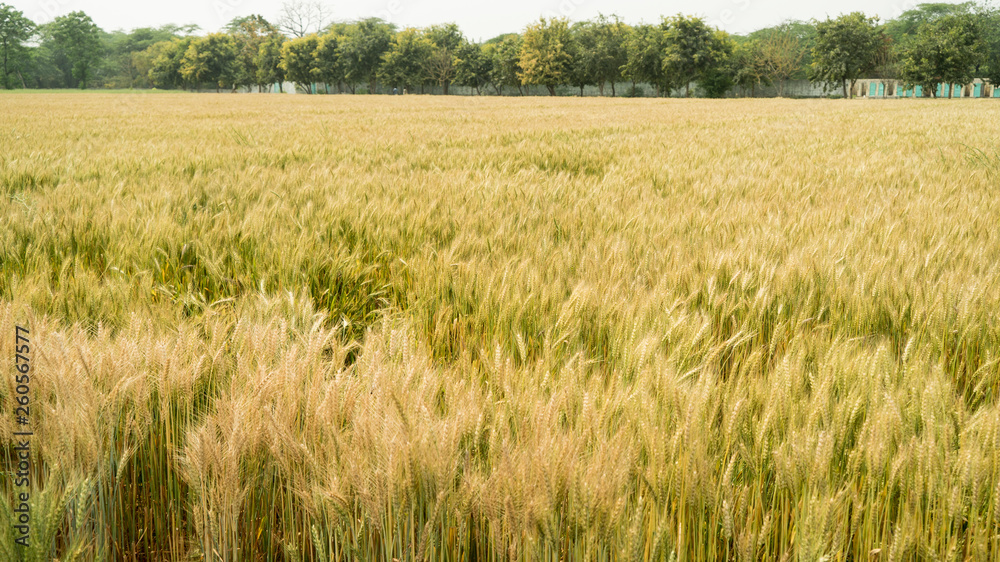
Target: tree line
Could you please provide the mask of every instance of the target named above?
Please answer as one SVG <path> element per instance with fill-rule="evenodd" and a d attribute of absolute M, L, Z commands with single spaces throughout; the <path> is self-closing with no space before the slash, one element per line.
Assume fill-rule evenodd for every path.
<path fill-rule="evenodd" d="M 78 10 L 39 26 L 9 5 L 0 3 L 0 79 L 4 88 L 158 88 L 165 89 L 268 90 L 287 81 L 307 92 L 373 93 L 383 90 L 418 92 L 431 85 L 448 95 L 450 85 L 463 85 L 478 94 L 526 93 L 527 87 L 542 87 L 549 95 L 580 92 L 590 85 L 602 95 L 643 95 L 648 87 L 658 97 L 678 92 L 718 97 L 733 93 L 753 96 L 765 86 L 773 86 L 780 97 L 789 79 L 809 79 L 845 96 L 853 95 L 857 79 L 874 78 L 922 87 L 932 95 L 936 84 L 965 84 L 977 77 L 1000 84 L 1000 11 L 985 4 L 921 4 L 887 23 L 859 12 L 819 21 L 791 21 L 742 36 L 716 29 L 698 17 L 682 15 L 663 17 L 659 23 L 627 24 L 614 15 L 573 23 L 561 18 L 539 19 L 518 33 L 507 33 L 483 42 L 469 41 L 455 23 L 401 29 L 379 18 L 327 23 L 321 4 L 287 3 L 276 24 L 257 14 L 234 19 L 217 32 L 200 35 L 197 26 L 166 26 L 107 32 Z"/>

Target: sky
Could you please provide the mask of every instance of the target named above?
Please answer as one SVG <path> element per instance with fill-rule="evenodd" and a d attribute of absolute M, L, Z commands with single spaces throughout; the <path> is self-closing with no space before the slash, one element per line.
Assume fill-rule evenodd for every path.
<path fill-rule="evenodd" d="M 844 0 L 836 2 L 803 2 L 799 0 L 662 0 L 655 2 L 648 0 L 508 0 L 485 2 L 456 0 L 325 0 L 324 4 L 331 10 L 336 20 L 349 20 L 377 16 L 403 27 L 455 22 L 471 40 L 484 40 L 503 33 L 518 31 L 541 16 L 561 16 L 576 21 L 589 19 L 599 14 L 618 14 L 626 23 L 657 22 L 661 16 L 679 13 L 701 16 L 711 25 L 735 34 L 742 34 L 790 19 L 807 20 L 857 11 L 890 19 L 919 3 L 912 0 Z M 102 28 L 108 31 L 169 24 L 198 24 L 205 32 L 217 31 L 234 17 L 258 13 L 274 23 L 281 10 L 282 0 L 172 0 L 166 1 L 102 0 L 0 0 L 24 12 L 25 16 L 40 24 L 73 11 L 84 11 Z"/>

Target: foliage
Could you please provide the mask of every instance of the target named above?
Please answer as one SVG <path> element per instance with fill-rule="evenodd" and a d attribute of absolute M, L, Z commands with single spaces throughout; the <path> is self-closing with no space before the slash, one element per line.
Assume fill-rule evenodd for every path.
<path fill-rule="evenodd" d="M 570 69 L 567 80 L 568 83 L 579 88 L 580 96 L 584 96 L 584 86 L 598 83 L 597 72 L 597 29 L 592 21 L 575 22 L 570 28 L 570 34 L 571 38 L 566 47 L 571 59 Z"/>
<path fill-rule="evenodd" d="M 338 32 L 344 36 L 339 43 L 340 59 L 346 82 L 353 84 L 368 82 L 370 91 L 375 91 L 378 67 L 382 60 L 383 55 L 391 48 L 393 37 L 396 31 L 393 25 L 377 18 L 368 18 L 347 26 Z"/>
<path fill-rule="evenodd" d="M 972 2 L 950 3 L 921 3 L 905 11 L 895 18 L 887 22 L 885 26 L 886 33 L 898 44 L 903 43 L 908 38 L 916 36 L 921 27 L 943 17 L 947 17 L 972 14 L 975 4 Z"/>
<path fill-rule="evenodd" d="M 671 87 L 664 77 L 663 65 L 665 48 L 663 42 L 661 29 L 656 26 L 644 24 L 632 27 L 626 40 L 626 62 L 622 69 L 623 77 L 630 80 L 634 83 L 648 83 L 656 86 L 658 94 L 668 95 Z"/>
<path fill-rule="evenodd" d="M 854 89 L 857 80 L 875 69 L 877 61 L 877 56 L 885 43 L 885 34 L 876 17 L 868 17 L 859 11 L 853 13 L 816 23 L 816 37 L 811 68 L 811 80 L 824 83 L 833 89 L 841 85 L 845 97 L 853 97 Z"/>
<path fill-rule="evenodd" d="M 493 67 L 493 60 L 481 44 L 468 41 L 463 41 L 456 54 L 455 69 L 455 82 L 461 85 L 473 88 L 477 94 L 482 94 L 482 90 L 491 80 L 491 74 Z"/>
<path fill-rule="evenodd" d="M 306 36 L 289 40 L 282 45 L 281 60 L 279 64 L 285 75 L 286 79 L 291 80 L 308 93 L 312 93 L 312 85 L 317 70 L 315 53 L 319 43 L 318 35 L 311 34 Z"/>
<path fill-rule="evenodd" d="M 498 94 L 503 94 L 503 87 L 514 87 L 521 91 L 522 82 L 521 77 L 522 69 L 520 63 L 520 58 L 523 40 L 519 34 L 508 34 L 487 42 L 484 47 L 484 53 L 488 55 L 491 60 L 490 81 Z"/>
<path fill-rule="evenodd" d="M 979 76 L 986 79 L 993 85 L 1000 84 L 1000 7 L 994 5 L 980 7 L 975 14 L 979 29 L 982 43 L 982 58 L 977 66 L 977 72 Z"/>
<path fill-rule="evenodd" d="M 749 34 L 746 38 L 757 40 L 761 42 L 768 42 L 778 36 L 778 45 L 792 47 L 792 51 L 784 51 L 797 59 L 800 55 L 799 65 L 791 75 L 791 79 L 808 79 L 809 71 L 812 61 L 812 51 L 815 44 L 816 34 L 815 22 L 811 22 L 792 20 L 788 20 L 774 26 L 757 30 Z M 781 45 L 786 39 L 788 43 Z"/>
<path fill-rule="evenodd" d="M 172 25 L 167 25 L 154 28 L 137 28 L 128 33 L 117 31 L 105 35 L 104 42 L 105 61 L 101 68 L 101 77 L 105 86 L 116 86 L 126 88 L 139 88 L 150 87 L 149 72 L 152 67 L 155 54 L 151 47 L 156 44 L 168 42 L 184 33 L 188 33 L 191 29 Z"/>
<path fill-rule="evenodd" d="M 964 52 L 974 76 L 998 83 L 1000 71 L 1000 11 L 988 4 L 921 4 L 884 25 L 858 12 L 819 22 L 788 21 L 741 36 L 730 36 L 708 26 L 701 18 L 677 14 L 656 25 L 628 25 L 612 14 L 574 23 L 542 19 L 521 33 L 505 34 L 478 45 L 465 39 L 456 23 L 433 25 L 416 30 L 434 47 L 428 54 L 418 48 L 409 54 L 419 56 L 420 72 L 405 69 L 413 63 L 411 55 L 386 54 L 398 47 L 396 26 L 377 18 L 329 23 L 329 9 L 322 3 L 297 0 L 284 3 L 276 26 L 257 14 L 232 19 L 221 32 L 236 43 L 236 62 L 226 73 L 223 83 L 261 90 L 285 79 L 285 70 L 280 67 L 282 47 L 289 37 L 299 39 L 313 32 L 318 38 L 312 61 L 298 61 L 312 70 L 311 80 L 350 91 L 377 92 L 380 76 L 414 85 L 437 84 L 445 94 L 454 82 L 481 94 L 487 84 L 496 95 L 511 87 L 524 94 L 524 84 L 541 85 L 552 95 L 575 85 L 582 96 L 586 86 L 596 86 L 602 96 L 610 83 L 612 97 L 620 80 L 651 85 L 660 96 L 682 87 L 689 96 L 691 84 L 698 83 L 700 94 L 728 95 L 727 84 L 755 96 L 760 85 L 774 85 L 781 97 L 789 80 L 806 78 L 834 89 L 840 83 L 844 94 L 861 77 L 895 81 L 902 77 L 903 55 L 913 55 L 918 47 L 934 50 L 932 38 L 917 35 L 927 26 L 959 17 L 973 22 L 976 48 Z M 105 33 L 80 11 L 35 29 L 17 10 L 0 3 L 0 84 L 6 87 L 60 88 L 92 84 L 105 88 L 175 88 L 199 85 L 189 78 L 209 72 L 191 58 L 186 79 L 179 69 L 198 27 L 169 25 Z M 916 59 L 910 58 L 911 76 Z M 175 50 L 183 39 L 183 52 Z"/>
<path fill-rule="evenodd" d="M 761 44 L 761 40 L 753 38 L 737 43 L 734 47 L 733 55 L 729 59 L 730 74 L 734 85 L 746 92 L 748 89 L 751 97 L 755 96 L 758 87 L 771 84 L 771 78 L 774 74 L 770 59 Z"/>
<path fill-rule="evenodd" d="M 921 25 L 915 37 L 908 43 L 902 56 L 902 78 L 909 85 L 922 85 L 924 89 L 933 93 L 938 84 L 943 83 L 947 85 L 947 97 L 952 97 L 953 91 L 952 84 L 965 84 L 972 81 L 977 63 L 982 57 L 983 45 L 976 19 L 970 15 L 942 16 Z"/>
<path fill-rule="evenodd" d="M 595 50 L 592 60 L 593 75 L 603 95 L 605 83 L 609 83 L 614 97 L 616 83 L 622 79 L 622 68 L 627 64 L 627 53 L 626 44 L 630 31 L 630 27 L 619 19 L 617 15 L 612 15 L 610 19 L 600 14 L 594 23 L 596 37 Z"/>
<path fill-rule="evenodd" d="M 457 60 L 458 52 L 465 40 L 456 24 L 452 23 L 443 25 L 432 25 L 423 32 L 434 48 L 423 61 L 426 74 L 431 81 L 441 86 L 444 96 L 448 94 L 450 83 L 455 79 L 457 72 Z"/>
<path fill-rule="evenodd" d="M 0 68 L 0 81 L 5 89 L 10 89 L 14 87 L 14 80 L 16 76 L 22 88 L 26 86 L 22 73 L 28 60 L 28 52 L 25 44 L 34 34 L 35 26 L 32 21 L 24 17 L 22 12 L 7 4 L 0 3 L 0 57 L 2 64 Z"/>
<path fill-rule="evenodd" d="M 342 37 L 336 33 L 331 31 L 319 37 L 313 54 L 314 65 L 311 70 L 314 80 L 326 84 L 328 90 L 329 84 L 341 84 L 345 78 L 345 73 L 340 60 L 340 42 Z"/>
<path fill-rule="evenodd" d="M 785 83 L 802 68 L 802 64 L 805 54 L 802 40 L 789 31 L 781 31 L 770 34 L 760 41 L 759 46 L 761 57 L 765 63 L 767 81 L 777 84 L 777 92 L 779 97 L 784 96 Z"/>
<path fill-rule="evenodd" d="M 86 89 L 95 67 L 99 62 L 102 51 L 99 29 L 89 16 L 81 11 L 75 11 L 63 16 L 58 16 L 50 23 L 45 25 L 43 29 L 44 40 L 50 43 L 53 53 L 65 61 L 64 71 L 67 85 Z"/>
<path fill-rule="evenodd" d="M 280 84 L 285 81 L 285 72 L 281 64 L 282 48 L 285 41 L 283 37 L 278 33 L 271 33 L 259 45 L 258 52 L 254 60 L 254 67 L 257 73 L 256 78 L 258 84 L 278 84 L 280 88 Z"/>
<path fill-rule="evenodd" d="M 175 38 L 170 41 L 157 43 L 148 48 L 144 51 L 151 60 L 151 67 L 148 73 L 150 81 L 155 87 L 164 88 L 186 87 L 190 85 L 181 72 L 182 60 L 195 38 L 190 37 Z"/>
<path fill-rule="evenodd" d="M 180 62 L 180 73 L 183 79 L 189 83 L 197 85 L 207 82 L 215 85 L 217 90 L 230 85 L 235 90 L 237 80 L 241 73 L 238 56 L 238 47 L 232 35 L 221 33 L 214 33 L 191 41 Z"/>
<path fill-rule="evenodd" d="M 413 86 L 424 83 L 427 79 L 427 61 L 435 50 L 435 46 L 427 36 L 417 29 L 407 28 L 395 34 L 391 48 L 383 56 L 383 60 L 379 72 L 379 79 L 385 84 L 403 89 L 413 90 Z"/>
<path fill-rule="evenodd" d="M 663 19 L 661 26 L 661 43 L 663 51 L 662 70 L 664 74 L 664 82 L 672 88 L 684 86 L 686 97 L 690 97 L 690 83 L 702 80 L 709 72 L 719 67 L 732 51 L 732 43 L 725 34 L 712 29 L 699 17 L 678 15 Z"/>
<path fill-rule="evenodd" d="M 545 85 L 551 96 L 555 96 L 555 86 L 568 83 L 572 70 L 572 58 L 570 50 L 571 37 L 567 20 L 558 18 L 542 19 L 538 22 L 530 25 L 524 30 L 519 62 L 521 69 L 518 77 L 524 84 Z"/>
<path fill-rule="evenodd" d="M 259 57 L 262 46 L 272 37 L 278 33 L 277 28 L 260 15 L 251 15 L 232 20 L 227 26 L 227 32 L 234 39 L 237 52 L 235 84 L 249 87 L 256 84 L 259 88 L 272 82 L 260 80 L 260 76 L 266 76 L 268 72 L 260 73 L 258 67 Z"/>

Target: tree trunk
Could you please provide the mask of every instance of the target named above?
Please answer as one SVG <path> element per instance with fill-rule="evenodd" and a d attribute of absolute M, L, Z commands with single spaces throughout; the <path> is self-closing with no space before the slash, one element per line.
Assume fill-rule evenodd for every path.
<path fill-rule="evenodd" d="M 615 83 L 613 80 L 611 83 L 612 97 L 614 97 L 616 96 L 615 87 Z"/>
<path fill-rule="evenodd" d="M 522 87 L 519 83 L 517 87 L 518 89 L 519 95 L 523 96 L 524 94 L 523 89 L 522 91 Z"/>
<path fill-rule="evenodd" d="M 16 73 L 21 83 L 23 89 L 27 89 L 27 87 L 24 80 L 20 70 L 17 70 Z"/>
<path fill-rule="evenodd" d="M 547 88 L 549 92 L 550 96 L 555 96 L 555 87 L 552 85 L 546 85 Z"/>
<path fill-rule="evenodd" d="M 848 91 L 847 80 L 843 80 L 842 83 L 843 92 L 843 96 L 845 99 L 849 97 L 853 100 L 854 90 L 854 83 L 855 82 L 851 81 L 850 90 L 850 96 L 848 96 Z"/>
<path fill-rule="evenodd" d="M 685 87 L 685 98 L 691 97 L 690 96 L 690 81 L 687 81 Z"/>
<path fill-rule="evenodd" d="M 954 91 L 953 85 L 949 83 L 948 85 L 947 83 L 948 93 L 948 99 L 953 99 L 953 95 Z"/>
<path fill-rule="evenodd" d="M 443 90 L 443 95 L 448 95 L 449 87 L 450 83 L 448 81 L 444 81 L 441 83 Z"/>
<path fill-rule="evenodd" d="M 580 85 L 580 97 L 584 97 L 584 86 L 582 85 Z"/>

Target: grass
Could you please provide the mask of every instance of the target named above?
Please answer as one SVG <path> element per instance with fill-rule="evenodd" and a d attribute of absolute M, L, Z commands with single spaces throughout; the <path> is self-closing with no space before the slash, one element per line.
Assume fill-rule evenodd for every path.
<path fill-rule="evenodd" d="M 988 103 L 801 100 L 666 100 L 506 98 L 94 95 L 0 96 L 0 216 L 0 334 L 26 324 L 35 334 L 33 548 L 17 551 L 9 525 L 0 521 L 0 558 L 7 560 L 693 560 L 988 560 L 1000 558 L 1000 243 L 1000 197 L 992 170 L 973 154 L 994 152 L 1000 107 Z M 6 471 L 12 466 L 14 378 L 5 375 L 0 390 Z M 2 372 L 13 373 L 13 337 L 0 338 Z M 11 517 L 11 479 L 3 479 L 0 520 Z"/>

